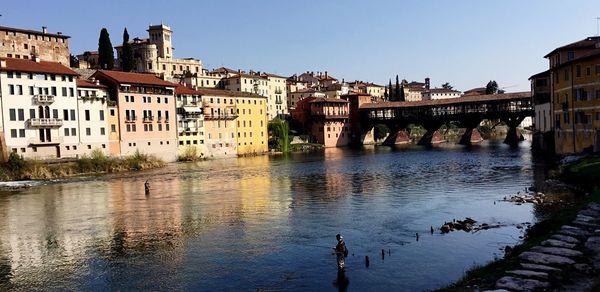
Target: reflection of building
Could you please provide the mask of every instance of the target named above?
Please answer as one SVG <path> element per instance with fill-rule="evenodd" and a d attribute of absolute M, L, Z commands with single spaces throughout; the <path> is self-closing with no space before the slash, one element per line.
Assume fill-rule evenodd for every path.
<path fill-rule="evenodd" d="M 550 65 L 552 110 L 554 114 L 555 140 L 555 149 L 557 154 L 575 153 L 587 150 L 600 150 L 600 137 L 599 133 L 600 123 L 600 82 L 598 78 L 600 71 L 600 37 L 590 37 L 556 49 L 545 56 L 549 61 Z"/>
<path fill-rule="evenodd" d="M 118 107 L 120 144 L 121 155 L 131 155 L 139 151 L 143 153 L 152 154 L 166 161 L 175 161 L 177 152 L 175 98 L 174 91 L 176 84 L 162 80 L 151 74 L 147 74 L 113 71 L 99 70 L 91 76 L 108 86 L 109 94 L 116 102 Z"/>
<path fill-rule="evenodd" d="M 158 25 L 152 25 L 148 27 L 149 38 L 144 39 L 134 38 L 131 43 L 136 63 L 135 72 L 155 73 L 162 76 L 166 79 L 172 81 L 179 80 L 185 73 L 194 73 L 199 74 L 202 70 L 202 66 L 200 60 L 190 58 L 180 59 L 174 58 L 172 43 L 172 31 L 170 27 L 163 24 Z M 122 55 L 122 45 L 115 47 L 117 54 L 117 60 L 115 65 L 118 69 L 121 65 Z"/>
<path fill-rule="evenodd" d="M 0 26 L 0 42 L 3 44 L 0 47 L 0 57 L 14 58 L 19 59 L 33 59 L 33 55 L 45 61 L 61 63 L 62 65 L 69 66 L 70 62 L 69 41 L 70 37 L 58 32 L 54 34 L 48 32 L 46 27 L 42 27 L 42 31 L 29 30 L 23 29 L 6 27 Z"/>

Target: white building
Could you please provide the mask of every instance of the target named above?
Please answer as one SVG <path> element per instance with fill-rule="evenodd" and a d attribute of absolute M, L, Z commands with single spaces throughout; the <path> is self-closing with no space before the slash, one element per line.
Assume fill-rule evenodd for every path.
<path fill-rule="evenodd" d="M 268 82 L 267 109 L 268 115 L 270 120 L 276 117 L 283 118 L 289 114 L 288 110 L 287 99 L 287 87 L 286 82 L 287 78 L 273 74 L 266 73 L 262 75 L 267 78 Z"/>
<path fill-rule="evenodd" d="M 78 115 L 77 87 L 76 83 L 77 73 L 61 64 L 52 62 L 41 61 L 36 58 L 32 60 L 0 58 L 0 102 L 2 118 L 2 129 L 8 149 L 25 157 L 50 158 L 75 157 L 88 151 L 81 148 Z"/>
<path fill-rule="evenodd" d="M 94 80 L 82 80 L 77 80 L 78 109 L 79 117 L 79 129 L 81 146 L 86 150 L 91 151 L 95 149 L 101 150 L 105 155 L 109 155 L 109 144 L 108 114 L 108 94 L 107 87 Z M 68 137 L 68 129 L 64 128 L 64 135 Z"/>
<path fill-rule="evenodd" d="M 422 94 L 422 100 L 433 100 L 446 99 L 457 98 L 461 96 L 461 92 L 456 90 L 443 88 L 433 88 L 431 89 L 425 89 Z"/>

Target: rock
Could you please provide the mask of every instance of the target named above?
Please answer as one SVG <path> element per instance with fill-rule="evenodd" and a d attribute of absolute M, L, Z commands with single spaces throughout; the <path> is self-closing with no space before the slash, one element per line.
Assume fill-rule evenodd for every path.
<path fill-rule="evenodd" d="M 548 278 L 548 274 L 545 272 L 534 271 L 528 270 L 511 270 L 506 272 L 506 273 L 527 278 L 533 278 L 544 279 L 544 280 Z"/>
<path fill-rule="evenodd" d="M 496 288 L 520 291 L 528 291 L 546 288 L 550 285 L 546 282 L 538 281 L 539 280 L 515 278 L 515 277 L 506 276 L 496 281 Z"/>
<path fill-rule="evenodd" d="M 447 224 L 443 224 L 445 225 L 442 225 L 440 229 L 442 233 L 446 233 L 450 232 L 450 226 Z"/>
<path fill-rule="evenodd" d="M 558 266 L 570 265 L 575 264 L 575 261 L 566 257 L 561 256 L 544 254 L 545 253 L 531 252 L 527 251 L 520 254 L 519 257 L 521 259 L 532 263 L 545 265 Z"/>
<path fill-rule="evenodd" d="M 464 221 L 462 222 L 467 223 L 468 223 L 472 225 L 473 224 L 477 222 L 478 221 L 476 221 L 473 219 L 469 217 L 466 217 Z"/>
<path fill-rule="evenodd" d="M 582 215 L 596 218 L 600 217 L 600 211 L 596 211 L 589 209 L 585 209 L 581 211 L 578 214 Z"/>
<path fill-rule="evenodd" d="M 594 272 L 592 268 L 592 267 L 587 264 L 577 264 L 573 265 L 574 269 L 581 273 L 586 274 L 591 274 Z"/>
<path fill-rule="evenodd" d="M 548 266 L 535 264 L 521 263 L 520 264 L 521 266 L 526 269 L 531 270 L 535 270 L 547 272 L 558 272 L 562 271 L 560 269 Z"/>
<path fill-rule="evenodd" d="M 578 225 L 576 226 L 581 227 L 590 230 L 600 229 L 600 224 L 591 223 L 590 221 L 584 221 L 576 220 L 571 223 L 574 225 Z"/>
<path fill-rule="evenodd" d="M 546 254 L 550 254 L 568 257 L 578 257 L 583 256 L 583 252 L 571 249 L 556 247 L 547 247 L 537 246 L 530 249 L 532 251 Z"/>
<path fill-rule="evenodd" d="M 592 234 L 588 232 L 580 229 L 576 229 L 568 228 L 563 227 L 558 233 L 560 234 L 569 236 L 577 238 L 585 238 L 591 235 Z"/>
<path fill-rule="evenodd" d="M 591 203 L 588 205 L 588 209 L 594 210 L 596 211 L 600 211 L 600 204 L 598 203 Z"/>
<path fill-rule="evenodd" d="M 597 254 L 600 254 L 600 237 L 596 236 L 595 236 L 588 238 L 584 245 L 587 249 Z"/>
<path fill-rule="evenodd" d="M 550 238 L 573 244 L 579 244 L 580 242 L 579 240 L 573 237 L 564 235 L 556 234 L 554 236 L 553 234 Z"/>
<path fill-rule="evenodd" d="M 597 221 L 597 219 L 596 218 L 584 215 L 580 215 L 582 214 L 576 216 L 576 220 L 580 221 L 589 222 L 593 221 Z"/>
<path fill-rule="evenodd" d="M 551 246 L 565 248 L 573 248 L 577 245 L 576 244 L 568 243 L 560 240 L 552 239 L 547 239 L 549 240 L 542 241 L 541 244 L 545 246 Z"/>

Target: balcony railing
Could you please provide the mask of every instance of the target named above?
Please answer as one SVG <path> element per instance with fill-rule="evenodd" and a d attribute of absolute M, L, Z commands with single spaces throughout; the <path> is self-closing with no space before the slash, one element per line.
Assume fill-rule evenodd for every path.
<path fill-rule="evenodd" d="M 37 94 L 39 95 L 34 95 L 34 102 L 37 104 L 50 104 L 54 102 L 55 100 L 55 96 L 53 95 L 47 95 Z"/>
<path fill-rule="evenodd" d="M 62 119 L 50 118 L 31 118 L 33 119 L 29 119 L 29 126 L 32 127 L 60 127 L 64 124 Z"/>
<path fill-rule="evenodd" d="M 137 116 L 126 116 L 125 122 L 129 122 L 131 123 L 136 121 L 137 120 Z"/>
<path fill-rule="evenodd" d="M 152 116 L 148 116 L 143 118 L 143 122 L 150 122 L 154 121 L 154 117 Z"/>
<path fill-rule="evenodd" d="M 39 138 L 31 138 L 27 140 L 28 144 L 33 145 L 42 145 L 40 146 L 49 145 L 55 145 L 63 143 L 64 139 L 63 137 L 49 137 L 51 138 L 46 138 L 43 140 L 42 140 Z"/>
<path fill-rule="evenodd" d="M 204 117 L 205 120 L 225 120 L 236 119 L 238 116 L 235 114 L 205 114 Z"/>

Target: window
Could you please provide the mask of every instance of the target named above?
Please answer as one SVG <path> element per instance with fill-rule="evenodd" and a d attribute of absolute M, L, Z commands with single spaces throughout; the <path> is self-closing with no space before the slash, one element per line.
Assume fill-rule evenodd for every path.
<path fill-rule="evenodd" d="M 167 104 L 168 103 L 168 99 L 166 96 L 164 99 L 164 103 Z"/>
<path fill-rule="evenodd" d="M 576 67 L 576 77 L 581 77 L 581 67 L 582 66 L 578 65 Z"/>
<path fill-rule="evenodd" d="M 71 128 L 71 136 L 76 136 L 76 128 Z"/>
<path fill-rule="evenodd" d="M 70 109 L 71 119 L 73 121 L 77 120 L 76 119 L 75 112 L 76 111 L 72 109 L 71 111 Z"/>
<path fill-rule="evenodd" d="M 9 93 L 10 95 L 14 95 L 15 94 L 15 90 L 14 85 L 9 85 Z"/>
<path fill-rule="evenodd" d="M 575 55 L 573 51 L 569 51 L 568 53 L 567 51 L 567 61 L 573 60 L 575 57 Z"/>
<path fill-rule="evenodd" d="M 20 121 L 24 121 L 24 109 L 18 109 L 18 120 Z"/>
<path fill-rule="evenodd" d="M 17 138 L 17 130 L 15 129 L 11 129 L 11 138 Z"/>
<path fill-rule="evenodd" d="M 58 109 L 53 109 L 53 118 L 58 119 L 59 117 Z"/>
<path fill-rule="evenodd" d="M 91 128 L 86 128 L 86 134 L 87 136 L 91 136 Z"/>
<path fill-rule="evenodd" d="M 12 72 L 7 72 L 7 78 L 11 78 L 11 80 L 14 76 L 14 73 Z"/>
<path fill-rule="evenodd" d="M 30 113 L 29 114 L 31 119 L 35 118 L 35 111 L 36 113 L 35 109 L 30 109 Z"/>
<path fill-rule="evenodd" d="M 70 97 L 74 97 L 74 89 L 73 88 L 69 88 L 69 95 Z"/>
<path fill-rule="evenodd" d="M 90 121 L 90 110 L 85 110 L 85 119 L 86 121 Z"/>
<path fill-rule="evenodd" d="M 34 87 L 33 86 L 29 86 L 29 95 L 34 95 L 35 94 L 34 89 Z"/>
<path fill-rule="evenodd" d="M 65 97 L 67 96 L 67 88 L 66 87 L 62 87 L 62 96 Z"/>
<path fill-rule="evenodd" d="M 157 103 L 160 103 L 160 97 L 157 97 Z"/>
<path fill-rule="evenodd" d="M 106 128 L 102 127 L 100 129 L 100 133 L 103 137 L 105 134 L 105 129 Z"/>
<path fill-rule="evenodd" d="M 19 129 L 19 137 L 24 138 L 25 138 L 25 129 Z"/>
<path fill-rule="evenodd" d="M 16 110 L 14 109 L 9 109 L 9 120 L 12 121 L 16 121 Z"/>
<path fill-rule="evenodd" d="M 104 110 L 100 110 L 99 113 L 100 121 L 104 121 Z"/>
<path fill-rule="evenodd" d="M 69 128 L 64 128 L 64 136 L 69 136 L 70 132 L 69 133 Z"/>
<path fill-rule="evenodd" d="M 63 109 L 63 119 L 66 121 L 70 120 L 69 119 L 69 112 L 66 108 L 64 111 Z"/>
<path fill-rule="evenodd" d="M 116 125 L 115 124 L 111 124 L 111 132 L 114 133 L 116 132 Z"/>

